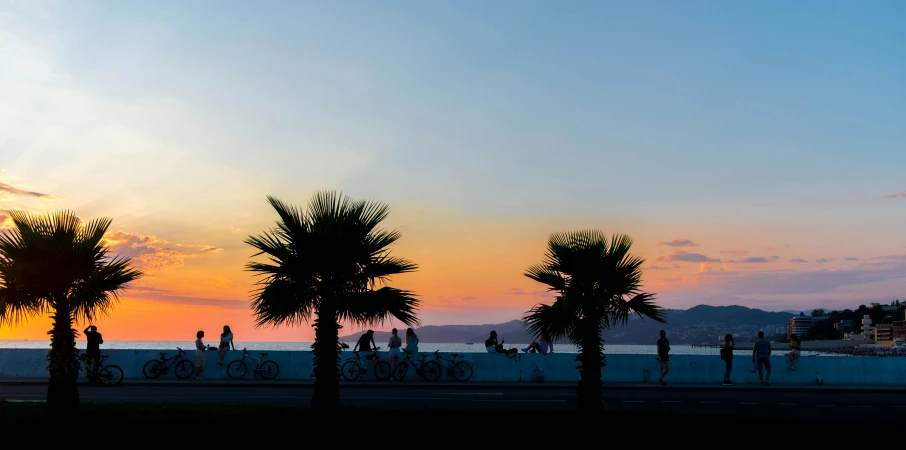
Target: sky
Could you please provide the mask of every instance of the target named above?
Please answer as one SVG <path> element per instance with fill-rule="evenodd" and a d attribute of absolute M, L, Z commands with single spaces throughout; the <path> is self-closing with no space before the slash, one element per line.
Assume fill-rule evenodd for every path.
<path fill-rule="evenodd" d="M 393 208 L 385 226 L 403 232 L 392 252 L 419 264 L 419 272 L 399 276 L 391 284 L 415 291 L 422 301 L 421 320 L 426 325 L 499 323 L 515 319 L 536 303 L 551 301 L 548 293 L 522 273 L 541 260 L 550 232 L 592 228 L 633 236 L 635 252 L 645 258 L 644 284 L 665 308 L 737 304 L 774 311 L 849 307 L 906 298 L 906 83 L 906 4 L 900 1 L 630 2 L 359 2 L 0 1 L 0 222 L 9 227 L 6 211 L 74 210 L 81 218 L 110 217 L 113 222 L 108 239 L 114 253 L 127 256 L 147 275 L 127 289 L 113 314 L 96 322 L 106 339 L 191 340 L 198 329 L 214 331 L 229 323 L 239 341 L 310 341 L 312 328 L 254 328 L 249 301 L 255 278 L 243 268 L 255 251 L 242 241 L 269 228 L 276 218 L 266 195 L 303 206 L 317 189 L 338 189 L 353 197 L 384 201 Z M 0 339 L 45 339 L 49 321 L 40 317 L 21 326 L 0 328 Z"/>

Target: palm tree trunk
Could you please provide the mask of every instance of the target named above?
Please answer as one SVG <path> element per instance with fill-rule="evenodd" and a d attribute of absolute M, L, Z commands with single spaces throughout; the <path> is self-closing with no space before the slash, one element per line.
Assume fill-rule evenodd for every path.
<path fill-rule="evenodd" d="M 76 330 L 72 328 L 72 316 L 70 306 L 66 298 L 55 301 L 55 310 L 51 317 L 53 321 L 53 327 L 48 333 L 51 337 L 51 349 L 47 356 L 48 364 L 47 369 L 50 377 L 47 394 L 47 407 L 51 413 L 66 416 L 77 413 L 80 401 L 77 383 L 79 370 L 78 353 L 75 342 L 76 336 Z"/>
<path fill-rule="evenodd" d="M 339 325 L 336 318 L 336 312 L 322 305 L 318 312 L 318 318 L 314 321 L 315 335 L 315 341 L 313 351 L 315 378 L 311 404 L 312 410 L 320 412 L 338 410 L 340 405 L 338 363 L 339 365 Z"/>
<path fill-rule="evenodd" d="M 601 369 L 603 365 L 602 348 L 599 325 L 594 317 L 585 317 L 583 320 L 581 334 L 582 343 L 581 356 L 581 376 L 578 386 L 577 396 L 578 400 L 578 409 L 583 412 L 599 412 L 603 410 L 601 374 Z"/>

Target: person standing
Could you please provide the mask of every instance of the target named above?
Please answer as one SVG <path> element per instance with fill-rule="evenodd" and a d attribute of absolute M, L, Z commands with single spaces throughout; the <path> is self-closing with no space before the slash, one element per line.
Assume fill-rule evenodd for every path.
<path fill-rule="evenodd" d="M 405 334 L 405 342 L 406 346 L 405 349 L 407 353 L 414 355 L 418 353 L 418 347 L 419 341 L 418 337 L 412 328 L 408 328 Z"/>
<path fill-rule="evenodd" d="M 220 339 L 220 343 L 218 349 L 218 365 L 223 365 L 223 360 L 227 351 L 231 349 L 235 351 L 235 347 L 233 341 L 233 334 L 229 326 L 225 325 L 221 334 Z"/>
<path fill-rule="evenodd" d="M 90 362 L 90 378 L 96 378 L 100 361 L 100 350 L 99 346 L 104 343 L 101 333 L 97 332 L 97 327 L 93 325 L 89 325 L 84 331 L 87 340 L 86 357 Z"/>
<path fill-rule="evenodd" d="M 388 345 L 389 358 L 391 366 L 391 380 L 395 380 L 395 372 L 401 353 L 400 349 L 402 345 L 402 341 L 398 334 L 398 330 L 394 327 L 391 331 L 391 336 Z"/>
<path fill-rule="evenodd" d="M 200 380 L 202 379 L 201 374 L 204 369 L 206 365 L 205 361 L 204 352 L 206 349 L 202 339 L 204 336 L 204 331 L 198 331 L 196 335 L 197 338 L 195 342 L 196 349 L 195 353 L 196 361 L 196 374 L 195 379 Z"/>
<path fill-rule="evenodd" d="M 730 374 L 732 369 L 733 353 L 735 346 L 735 342 L 732 335 L 728 333 L 725 336 L 720 351 L 721 355 L 721 359 L 725 361 L 725 368 L 723 385 L 727 386 L 732 385 Z"/>
<path fill-rule="evenodd" d="M 664 379 L 670 368 L 669 357 L 670 345 L 666 335 L 666 331 L 661 329 L 659 333 L 660 337 L 657 343 L 657 359 L 658 361 L 660 374 L 659 381 L 662 386 L 667 386 L 667 385 Z"/>
<path fill-rule="evenodd" d="M 764 331 L 759 331 L 757 335 L 758 337 L 753 346 L 752 361 L 755 363 L 758 373 L 762 385 L 770 386 L 771 366 L 770 357 L 772 350 L 771 343 L 764 338 Z M 763 375 L 766 370 L 766 377 Z"/>

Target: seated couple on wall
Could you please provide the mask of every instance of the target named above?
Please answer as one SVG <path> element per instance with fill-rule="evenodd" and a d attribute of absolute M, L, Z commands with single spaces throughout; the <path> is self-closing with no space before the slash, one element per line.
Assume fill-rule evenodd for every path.
<path fill-rule="evenodd" d="M 502 353 L 508 356 L 518 354 L 518 349 L 506 349 L 502 346 L 505 340 L 501 340 L 498 344 L 496 331 L 491 331 L 489 338 L 485 342 L 485 346 L 489 354 L 490 353 Z"/>

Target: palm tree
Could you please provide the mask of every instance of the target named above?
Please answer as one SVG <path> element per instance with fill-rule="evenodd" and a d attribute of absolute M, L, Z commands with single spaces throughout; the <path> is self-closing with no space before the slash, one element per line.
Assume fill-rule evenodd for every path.
<path fill-rule="evenodd" d="M 10 214 L 14 228 L 0 232 L 0 323 L 11 325 L 49 313 L 53 323 L 50 331 L 51 341 L 47 368 L 50 378 L 47 395 L 47 406 L 53 412 L 69 413 L 78 409 L 79 397 L 77 386 L 79 363 L 75 342 L 78 333 L 72 326 L 74 321 L 88 321 L 111 312 L 118 299 L 118 294 L 131 282 L 143 275 L 130 267 L 130 258 L 111 257 L 104 236 L 112 221 L 106 217 L 84 223 L 70 211 L 64 211 L 39 215 L 15 211 Z"/>
<path fill-rule="evenodd" d="M 410 326 L 420 324 L 415 315 L 419 302 L 411 292 L 386 286 L 389 277 L 417 270 L 415 263 L 389 255 L 389 246 L 402 236 L 398 231 L 385 231 L 377 228 L 389 213 L 389 207 L 381 203 L 369 201 L 357 201 L 337 192 L 321 191 L 312 197 L 306 210 L 288 205 L 273 197 L 266 198 L 279 216 L 275 227 L 256 237 L 249 237 L 245 242 L 259 251 L 253 256 L 266 255 L 269 262 L 250 262 L 246 268 L 263 277 L 251 303 L 256 319 L 256 326 L 297 325 L 310 322 L 316 331 L 313 352 L 315 382 L 311 405 L 313 410 L 331 410 L 339 407 L 339 332 L 341 322 L 359 325 L 381 324 L 391 316 Z"/>
<path fill-rule="evenodd" d="M 580 359 L 578 392 L 579 408 L 586 411 L 598 411 L 602 410 L 601 385 L 601 369 L 605 364 L 602 333 L 615 325 L 624 325 L 632 314 L 650 318 L 661 323 L 665 322 L 662 308 L 654 303 L 654 295 L 641 291 L 641 266 L 645 260 L 629 254 L 632 243 L 630 236 L 616 234 L 609 241 L 604 233 L 596 230 L 575 231 L 550 235 L 545 257 L 542 263 L 531 267 L 524 273 L 527 277 L 544 284 L 557 295 L 553 305 L 538 304 L 525 314 L 523 322 L 533 336 L 546 335 L 553 339 L 566 338 L 578 347 Z"/>

